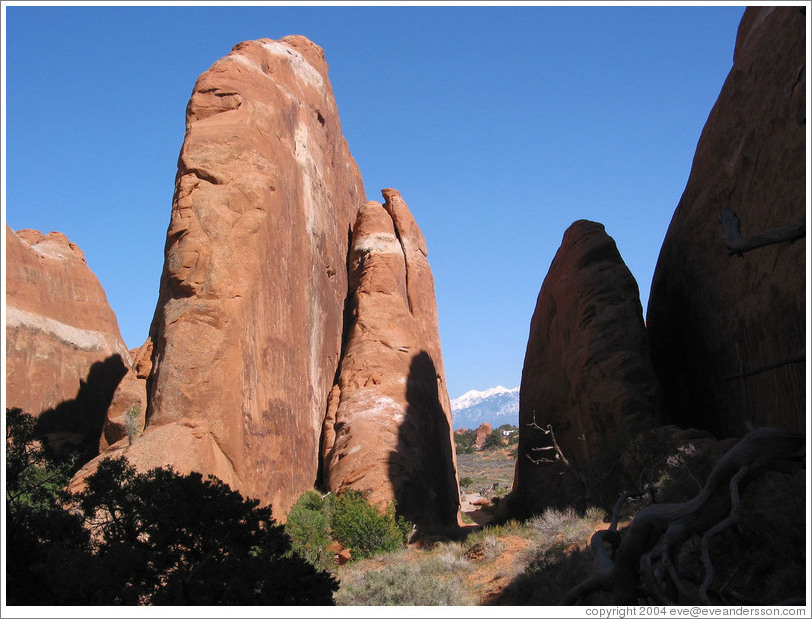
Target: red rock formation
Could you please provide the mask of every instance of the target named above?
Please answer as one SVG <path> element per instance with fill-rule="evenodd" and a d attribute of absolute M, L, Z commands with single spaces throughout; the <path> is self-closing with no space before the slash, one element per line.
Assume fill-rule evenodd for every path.
<path fill-rule="evenodd" d="M 475 436 L 475 445 L 479 450 L 483 447 L 485 440 L 493 431 L 491 424 L 487 422 L 484 422 L 477 428 Z"/>
<path fill-rule="evenodd" d="M 141 400 L 141 379 L 149 393 L 145 430 L 127 450 L 131 461 L 148 450 L 150 464 L 171 464 L 183 472 L 185 466 L 232 481 L 232 487 L 273 506 L 276 519 L 284 520 L 285 513 L 302 492 L 313 487 L 319 471 L 319 441 L 328 397 L 339 362 L 347 281 L 348 236 L 364 194 L 361 177 L 344 139 L 322 49 L 303 37 L 294 36 L 275 41 L 264 39 L 239 44 L 198 78 L 187 108 L 187 129 L 180 155 L 158 304 L 149 335 L 153 348 L 149 378 L 127 380 L 134 393 L 120 393 L 124 408 Z M 120 437 L 120 420 L 111 419 L 108 428 L 117 428 L 106 441 Z"/>
<path fill-rule="evenodd" d="M 650 361 L 637 284 L 625 265 L 614 242 L 599 223 L 580 220 L 569 226 L 542 285 L 531 322 L 520 392 L 520 437 L 514 487 L 510 497 L 511 509 L 524 516 L 548 507 L 582 504 L 586 497 L 601 504 L 614 502 L 625 471 L 616 463 L 619 454 L 639 432 L 649 428 L 654 422 L 657 388 Z M 556 443 L 564 456 L 556 457 Z"/>
<path fill-rule="evenodd" d="M 151 372 L 153 346 L 150 338 L 141 348 L 129 351 L 134 362 L 120 382 L 112 396 L 112 400 L 108 408 L 99 445 L 99 453 L 103 452 L 126 436 L 129 438 L 130 433 L 142 433 L 145 425 L 145 419 L 148 401 L 147 394 L 147 380 Z M 133 415 L 129 432 L 127 417 Z"/>
<path fill-rule="evenodd" d="M 60 439 L 95 449 L 106 410 L 116 386 L 130 362 L 130 356 L 121 337 L 115 315 L 98 280 L 88 266 L 80 249 L 63 234 L 54 232 L 44 235 L 36 230 L 21 230 L 16 233 L 6 226 L 6 407 L 17 407 L 38 418 L 41 428 L 52 436 L 52 441 Z"/>
<path fill-rule="evenodd" d="M 739 27 L 732 67 L 700 137 L 688 183 L 668 229 L 654 275 L 647 316 L 653 362 L 662 385 L 668 419 L 681 426 L 702 428 L 720 436 L 741 436 L 748 425 L 778 427 L 804 432 L 806 368 L 804 350 L 806 316 L 805 239 L 761 247 L 739 255 L 731 255 L 724 239 L 720 213 L 726 207 L 739 217 L 743 239 L 805 221 L 806 187 L 805 105 L 806 69 L 804 7 L 747 7 Z"/>
<path fill-rule="evenodd" d="M 449 528 L 459 525 L 459 496 L 450 409 L 440 349 L 433 279 L 427 260 L 425 242 L 405 203 L 395 190 L 384 189 L 385 205 L 370 200 L 362 207 L 354 227 L 350 271 L 352 321 L 338 381 L 331 394 L 325 426 L 323 450 L 326 487 L 336 493 L 348 487 L 367 493 L 371 501 L 381 504 L 395 500 L 404 514 L 424 530 Z"/>

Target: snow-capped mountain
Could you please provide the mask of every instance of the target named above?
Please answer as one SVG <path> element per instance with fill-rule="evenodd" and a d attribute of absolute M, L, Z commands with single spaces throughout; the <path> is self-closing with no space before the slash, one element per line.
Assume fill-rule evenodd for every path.
<path fill-rule="evenodd" d="M 518 426 L 519 400 L 519 387 L 508 389 L 502 386 L 498 386 L 483 391 L 471 390 L 459 397 L 451 400 L 452 422 L 454 431 L 461 428 L 474 429 L 486 421 L 494 428 L 507 424 Z"/>

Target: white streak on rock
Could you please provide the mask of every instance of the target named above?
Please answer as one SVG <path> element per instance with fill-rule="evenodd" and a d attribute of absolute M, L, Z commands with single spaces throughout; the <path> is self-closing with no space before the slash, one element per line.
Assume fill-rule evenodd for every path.
<path fill-rule="evenodd" d="M 35 314 L 12 306 L 6 306 L 6 328 L 25 328 L 43 333 L 57 339 L 63 343 L 81 350 L 92 352 L 102 352 L 111 348 L 105 335 L 101 332 L 88 330 L 75 327 L 44 316 Z M 115 345 L 115 352 L 121 355 L 125 362 L 129 363 L 130 357 L 128 351 L 120 350 Z"/>
<path fill-rule="evenodd" d="M 402 255 L 402 250 L 401 245 L 395 234 L 383 232 L 379 232 L 360 238 L 354 245 L 354 251 L 367 254 L 375 253 L 396 254 Z"/>
<path fill-rule="evenodd" d="M 310 85 L 320 90 L 325 86 L 322 77 L 319 73 L 304 57 L 301 53 L 282 43 L 274 41 L 262 42 L 262 47 L 275 56 L 287 57 L 294 72 L 302 79 Z"/>

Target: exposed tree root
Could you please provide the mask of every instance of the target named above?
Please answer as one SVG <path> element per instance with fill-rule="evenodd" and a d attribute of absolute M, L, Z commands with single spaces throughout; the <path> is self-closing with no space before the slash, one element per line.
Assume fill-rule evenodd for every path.
<path fill-rule="evenodd" d="M 635 603 L 639 599 L 650 599 L 659 604 L 688 603 L 710 603 L 709 591 L 713 576 L 709 545 L 711 538 L 738 521 L 741 487 L 765 471 L 784 468 L 785 463 L 802 459 L 805 454 L 805 441 L 802 435 L 771 428 L 760 428 L 749 433 L 732 447 L 716 464 L 698 495 L 685 503 L 653 504 L 640 511 L 624 533 L 613 559 L 608 555 L 604 543 L 617 535 L 615 518 L 610 529 L 595 532 L 591 544 L 598 557 L 596 571 L 565 594 L 560 604 L 574 604 L 596 591 L 610 592 L 614 603 L 621 604 Z M 694 535 L 702 535 L 702 550 L 705 578 L 698 590 L 682 581 L 673 561 L 682 545 Z M 671 599 L 675 591 L 679 599 Z"/>

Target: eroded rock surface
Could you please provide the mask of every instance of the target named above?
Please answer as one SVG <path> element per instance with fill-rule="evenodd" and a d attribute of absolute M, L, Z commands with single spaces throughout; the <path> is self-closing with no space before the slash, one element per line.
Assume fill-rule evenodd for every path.
<path fill-rule="evenodd" d="M 332 392 L 324 432 L 324 466 L 326 487 L 335 493 L 349 487 L 367 493 L 371 501 L 381 504 L 395 500 L 408 518 L 426 530 L 456 527 L 459 523 L 459 496 L 450 409 L 441 357 L 433 279 L 423 236 L 399 193 L 389 188 L 383 191 L 385 205 L 371 200 L 362 207 L 354 227 L 350 262 L 350 325 L 338 381 Z"/>
<path fill-rule="evenodd" d="M 592 504 L 612 504 L 628 472 L 618 461 L 619 454 L 628 448 L 634 437 L 654 424 L 657 404 L 657 385 L 650 361 L 638 287 L 611 238 L 601 224 L 580 219 L 568 228 L 542 285 L 533 314 L 521 381 L 519 423 L 521 430 L 514 487 L 509 501 L 518 515 L 529 515 L 550 506 L 584 505 L 588 499 Z"/>
<path fill-rule="evenodd" d="M 6 225 L 6 407 L 21 409 L 37 418 L 41 429 L 50 435 L 55 447 L 64 442 L 95 451 L 105 414 L 114 390 L 130 364 L 130 355 L 121 337 L 116 317 L 98 280 L 87 264 L 82 251 L 63 234 L 56 232 L 45 234 L 35 230 L 22 230 L 15 232 Z"/>
<path fill-rule="evenodd" d="M 656 267 L 647 314 L 653 361 L 662 386 L 669 419 L 681 426 L 702 428 L 720 436 L 742 436 L 749 426 L 773 426 L 803 433 L 805 426 L 805 285 L 809 278 L 805 270 L 806 238 L 766 246 L 732 256 L 723 236 L 720 212 L 727 207 L 740 219 L 740 233 L 744 239 L 805 221 L 806 188 L 805 99 L 806 82 L 805 7 L 747 7 L 739 27 L 734 54 L 734 63 L 700 137 L 687 186 L 672 219 Z"/>

